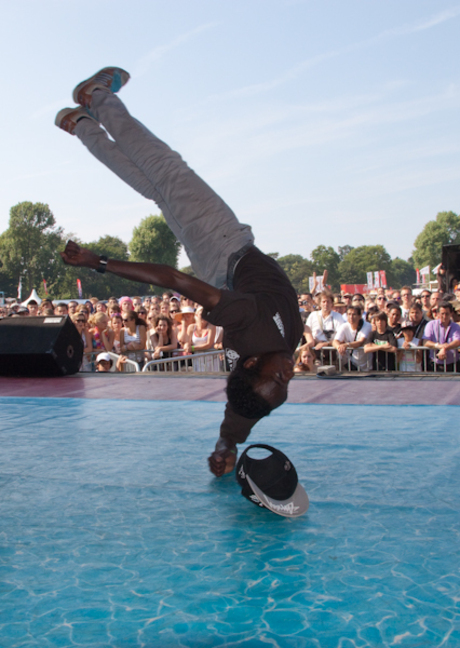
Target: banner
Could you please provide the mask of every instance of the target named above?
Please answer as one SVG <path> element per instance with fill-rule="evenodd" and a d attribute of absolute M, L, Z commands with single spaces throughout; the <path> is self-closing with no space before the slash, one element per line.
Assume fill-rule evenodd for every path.
<path fill-rule="evenodd" d="M 79 279 L 77 279 L 77 286 L 79 298 L 82 298 L 82 289 L 81 280 Z"/>
<path fill-rule="evenodd" d="M 317 275 L 316 280 L 316 289 L 315 286 L 315 280 L 313 276 L 309 277 L 309 292 L 313 294 L 313 293 L 317 294 L 318 292 L 322 292 L 323 288 L 323 278 L 322 276 L 318 277 Z"/>
<path fill-rule="evenodd" d="M 374 288 L 379 288 L 380 286 L 380 275 L 378 270 L 374 272 Z"/>
<path fill-rule="evenodd" d="M 45 279 L 43 279 L 43 283 L 44 287 L 45 295 L 48 295 L 47 284 Z"/>
<path fill-rule="evenodd" d="M 429 282 L 430 276 L 430 266 L 425 266 L 424 268 L 420 269 L 420 274 L 422 278 L 422 282 Z"/>
<path fill-rule="evenodd" d="M 22 277 L 20 277 L 19 280 L 17 292 L 17 298 L 18 302 L 21 302 L 22 286 Z"/>
<path fill-rule="evenodd" d="M 373 289 L 373 273 L 371 272 L 367 272 L 367 286 L 369 291 Z"/>
<path fill-rule="evenodd" d="M 386 271 L 380 271 L 380 287 L 387 288 Z"/>
<path fill-rule="evenodd" d="M 416 283 L 419 284 L 421 283 L 421 277 L 419 269 L 417 267 L 416 272 Z"/>

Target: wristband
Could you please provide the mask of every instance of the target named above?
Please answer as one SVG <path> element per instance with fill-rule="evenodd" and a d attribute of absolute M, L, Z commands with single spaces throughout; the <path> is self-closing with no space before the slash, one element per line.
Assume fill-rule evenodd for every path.
<path fill-rule="evenodd" d="M 99 266 L 96 270 L 97 272 L 102 274 L 106 272 L 106 269 L 108 261 L 108 257 L 104 255 L 101 255 L 99 259 Z"/>
<path fill-rule="evenodd" d="M 192 344 L 191 349 L 191 350 L 193 354 L 195 350 L 195 346 L 193 345 Z"/>

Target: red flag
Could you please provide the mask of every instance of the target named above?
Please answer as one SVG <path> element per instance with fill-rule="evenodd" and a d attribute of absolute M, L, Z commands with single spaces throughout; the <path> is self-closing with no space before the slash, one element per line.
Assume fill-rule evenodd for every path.
<path fill-rule="evenodd" d="M 43 279 L 43 283 L 45 292 L 45 295 L 48 295 L 47 284 L 45 279 Z"/>
<path fill-rule="evenodd" d="M 82 298 L 82 289 L 81 280 L 79 279 L 77 279 L 77 286 L 79 298 Z"/>

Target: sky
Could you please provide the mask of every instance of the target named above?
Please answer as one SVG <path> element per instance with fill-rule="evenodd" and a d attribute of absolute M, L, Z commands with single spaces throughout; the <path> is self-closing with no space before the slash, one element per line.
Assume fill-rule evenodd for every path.
<path fill-rule="evenodd" d="M 439 0 L 165 0 L 79 0 L 0 0 L 3 102 L 0 124 L 0 233 L 7 229 L 10 208 L 21 201 L 46 202 L 66 234 L 90 242 L 109 234 L 130 242 L 133 230 L 147 215 L 160 213 L 156 205 L 140 196 L 91 156 L 79 140 L 54 126 L 56 112 L 73 104 L 71 94 L 75 85 L 104 66 L 117 65 L 129 71 L 132 78 L 119 94 L 132 114 L 182 155 L 187 162 L 232 207 L 241 222 L 252 224 L 258 246 L 266 253 L 309 255 L 316 246 L 384 245 L 392 257 L 409 258 L 416 236 L 439 211 L 459 211 L 460 149 L 460 2 Z M 189 264 L 182 252 L 179 266 Z"/>

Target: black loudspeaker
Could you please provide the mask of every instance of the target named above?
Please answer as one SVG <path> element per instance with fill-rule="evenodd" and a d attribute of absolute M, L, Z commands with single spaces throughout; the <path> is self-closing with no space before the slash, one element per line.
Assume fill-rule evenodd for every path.
<path fill-rule="evenodd" d="M 17 316 L 0 320 L 0 376 L 26 376 L 41 377 L 70 375 L 78 372 L 82 361 L 83 351 L 83 343 L 81 337 L 73 323 L 68 317 L 59 316 L 43 317 Z"/>
<path fill-rule="evenodd" d="M 446 269 L 446 279 L 445 292 L 453 292 L 456 284 L 460 282 L 460 245 L 456 244 L 443 245 L 442 252 L 442 262 Z"/>

